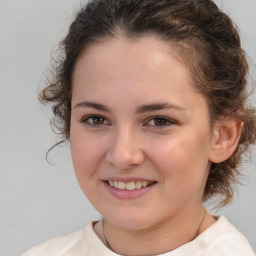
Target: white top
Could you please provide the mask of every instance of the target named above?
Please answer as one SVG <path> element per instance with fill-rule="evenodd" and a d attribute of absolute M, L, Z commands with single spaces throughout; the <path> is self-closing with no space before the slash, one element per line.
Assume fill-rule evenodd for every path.
<path fill-rule="evenodd" d="M 161 254 L 161 256 L 236 256 L 254 256 L 253 252 L 247 240 L 224 216 L 220 216 L 216 222 L 192 241 L 168 253 Z M 21 256 L 121 256 L 108 249 L 96 234 L 93 229 L 93 223 L 92 223 L 81 230 L 66 236 L 54 238 L 27 251 Z"/>

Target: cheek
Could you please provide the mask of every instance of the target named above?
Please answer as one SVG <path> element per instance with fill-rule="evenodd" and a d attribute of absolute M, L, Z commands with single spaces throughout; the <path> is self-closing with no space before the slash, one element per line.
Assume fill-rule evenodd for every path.
<path fill-rule="evenodd" d="M 97 189 L 98 183 L 98 174 L 97 170 L 99 169 L 99 165 L 102 159 L 102 152 L 99 145 L 102 145 L 98 141 L 91 138 L 87 138 L 86 136 L 79 136 L 79 132 L 71 136 L 70 140 L 73 165 L 76 177 L 81 189 L 89 200 L 95 197 L 95 189 Z"/>
<path fill-rule="evenodd" d="M 177 185 L 186 187 L 187 184 L 200 182 L 204 176 L 207 168 L 208 160 L 208 149 L 201 136 L 190 135 L 183 134 L 183 135 L 172 138 L 168 141 L 168 140 L 160 145 L 155 145 L 151 155 L 155 165 L 157 168 L 165 178 L 167 183 L 168 182 L 173 185 Z"/>
<path fill-rule="evenodd" d="M 78 178 L 81 176 L 88 176 L 93 175 L 104 154 L 104 145 L 103 141 L 96 137 L 90 136 L 88 136 L 82 132 L 81 131 L 80 133 L 78 129 L 74 130 L 71 130 L 70 143 L 71 147 L 71 151 L 74 169 Z"/>

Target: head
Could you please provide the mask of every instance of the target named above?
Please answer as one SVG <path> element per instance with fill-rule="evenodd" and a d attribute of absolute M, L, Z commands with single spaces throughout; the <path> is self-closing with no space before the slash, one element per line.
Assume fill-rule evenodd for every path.
<path fill-rule="evenodd" d="M 121 37 L 132 42 L 140 41 L 146 38 L 155 38 L 170 48 L 174 57 L 189 70 L 191 77 L 191 83 L 195 90 L 206 99 L 210 127 L 213 133 L 216 124 L 224 130 L 231 128 L 227 125 L 231 122 L 241 126 L 238 140 L 234 150 L 226 157 L 212 160 L 209 167 L 209 173 L 204 190 L 203 199 L 207 200 L 217 194 L 224 196 L 221 204 L 226 204 L 231 201 L 233 194 L 233 186 L 238 182 L 239 168 L 243 153 L 247 150 L 249 145 L 255 143 L 256 131 L 255 110 L 246 104 L 247 77 L 248 67 L 245 54 L 241 47 L 239 35 L 236 28 L 228 16 L 222 12 L 211 0 L 157 0 L 95 0 L 88 3 L 77 15 L 70 27 L 68 34 L 61 44 L 63 52 L 63 57 L 56 68 L 56 75 L 52 83 L 41 92 L 41 102 L 53 102 L 53 111 L 64 140 L 70 140 L 71 105 L 73 86 L 73 76 L 79 59 L 91 45 L 101 44 L 105 41 Z"/>

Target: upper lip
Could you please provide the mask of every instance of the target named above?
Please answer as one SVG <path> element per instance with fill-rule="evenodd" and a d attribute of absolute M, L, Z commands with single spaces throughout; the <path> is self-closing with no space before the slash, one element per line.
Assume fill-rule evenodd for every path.
<path fill-rule="evenodd" d="M 118 181 L 127 183 L 130 182 L 135 181 L 133 182 L 140 181 L 155 182 L 157 181 L 151 179 L 138 177 L 109 177 L 105 179 L 102 180 L 107 181 Z"/>

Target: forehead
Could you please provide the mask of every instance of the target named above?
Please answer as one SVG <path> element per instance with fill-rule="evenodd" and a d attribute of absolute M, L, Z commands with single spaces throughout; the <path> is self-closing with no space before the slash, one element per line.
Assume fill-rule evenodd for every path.
<path fill-rule="evenodd" d="M 72 79 L 73 84 L 77 84 L 77 80 L 82 75 L 87 78 L 91 78 L 94 76 L 100 78 L 99 74 L 104 74 L 104 79 L 107 80 L 107 78 L 112 77 L 117 74 L 124 77 L 128 72 L 133 71 L 134 74 L 142 76 L 146 73 L 148 77 L 157 75 L 155 73 L 162 71 L 164 76 L 166 76 L 166 72 L 171 62 L 175 61 L 176 63 L 170 66 L 172 70 L 181 71 L 192 84 L 191 75 L 185 64 L 184 66 L 177 53 L 172 46 L 171 43 L 164 42 L 155 36 L 146 36 L 135 39 L 129 39 L 120 35 L 116 37 L 106 38 L 96 42 L 88 44 L 85 49 L 80 55 L 77 61 Z"/>
<path fill-rule="evenodd" d="M 124 101 L 128 99 L 138 103 L 142 98 L 145 104 L 155 101 L 159 102 L 168 100 L 177 105 L 183 105 L 185 101 L 188 104 L 193 101 L 193 94 L 199 94 L 192 84 L 191 73 L 186 66 L 176 57 L 176 53 L 170 45 L 154 37 L 145 37 L 135 40 L 130 40 L 124 37 L 118 37 L 109 39 L 90 45 L 83 51 L 78 60 L 73 75 L 73 99 L 77 100 L 83 97 L 90 97 L 104 102 L 108 98 L 118 97 Z"/>

